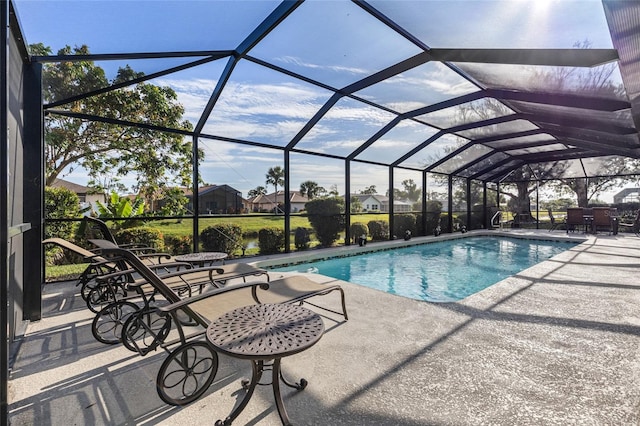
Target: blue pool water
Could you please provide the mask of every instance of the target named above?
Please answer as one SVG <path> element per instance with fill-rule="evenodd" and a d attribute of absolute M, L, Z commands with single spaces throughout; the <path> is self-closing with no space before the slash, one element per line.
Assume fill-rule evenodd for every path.
<path fill-rule="evenodd" d="M 410 298 L 435 302 L 449 302 L 462 299 L 544 260 L 548 259 L 574 246 L 576 243 L 491 237 L 470 237 L 436 242 L 397 249 L 378 251 L 360 255 L 330 259 L 285 267 L 275 268 L 276 271 L 298 271 L 305 272 L 312 270 L 324 275 Z"/>

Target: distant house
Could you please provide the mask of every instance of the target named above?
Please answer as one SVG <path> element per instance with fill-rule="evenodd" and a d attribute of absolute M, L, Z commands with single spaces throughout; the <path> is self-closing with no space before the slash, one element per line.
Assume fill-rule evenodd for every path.
<path fill-rule="evenodd" d="M 636 202 L 640 200 L 640 188 L 626 188 L 621 191 L 613 196 L 613 200 L 614 204 L 618 204 L 628 202 Z"/>
<path fill-rule="evenodd" d="M 247 207 L 247 200 L 243 198 L 241 192 L 225 184 L 221 185 L 208 185 L 199 188 L 198 192 L 199 200 L 199 214 L 236 214 L 243 213 Z M 192 189 L 182 188 L 185 196 L 190 200 L 186 207 L 190 211 L 194 211 L 193 194 Z"/>
<path fill-rule="evenodd" d="M 359 199 L 362 206 L 363 211 L 370 212 L 374 212 L 389 213 L 389 198 L 385 196 L 377 194 L 351 194 L 351 199 L 355 198 Z M 413 202 L 406 200 L 400 200 L 394 199 L 394 213 L 408 212 L 412 211 Z"/>
<path fill-rule="evenodd" d="M 351 194 L 351 199 L 355 198 L 359 200 L 362 206 L 363 211 L 370 212 L 378 212 L 382 211 L 382 202 L 379 197 L 383 197 L 375 194 Z"/>
<path fill-rule="evenodd" d="M 249 209 L 254 212 L 272 212 L 277 208 L 279 213 L 283 213 L 283 211 L 285 200 L 285 194 L 283 190 L 274 193 L 262 195 L 259 195 L 248 200 Z M 309 200 L 306 196 L 301 195 L 299 191 L 290 191 L 291 213 L 296 213 L 305 209 L 305 205 Z"/>
<path fill-rule="evenodd" d="M 57 179 L 52 183 L 51 187 L 58 188 L 65 188 L 77 194 L 80 202 L 80 208 L 84 209 L 90 206 L 92 210 L 96 210 L 97 201 L 104 203 L 106 202 L 106 196 L 104 192 L 100 191 L 78 184 L 61 179 Z"/>

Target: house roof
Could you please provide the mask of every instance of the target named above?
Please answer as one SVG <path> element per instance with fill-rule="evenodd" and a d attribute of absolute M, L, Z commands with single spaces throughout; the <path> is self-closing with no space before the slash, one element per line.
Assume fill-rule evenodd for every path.
<path fill-rule="evenodd" d="M 93 191 L 92 189 L 82 185 L 71 182 L 61 179 L 56 179 L 51 186 L 54 187 L 60 187 L 68 189 L 72 191 L 77 194 L 86 194 L 91 191 Z"/>

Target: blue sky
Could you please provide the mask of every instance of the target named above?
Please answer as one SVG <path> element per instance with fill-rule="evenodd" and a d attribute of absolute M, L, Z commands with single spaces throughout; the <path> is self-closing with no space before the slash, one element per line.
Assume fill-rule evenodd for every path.
<path fill-rule="evenodd" d="M 93 53 L 180 51 L 233 49 L 280 3 L 275 1 L 144 1 L 112 0 L 108 1 L 18 0 L 18 14 L 28 43 L 43 42 L 55 51 L 65 45 L 87 44 Z M 594 48 L 611 48 L 601 3 L 595 0 L 444 1 L 370 1 L 372 5 L 403 26 L 430 47 L 493 48 L 567 48 L 577 41 L 589 40 Z M 249 53 L 255 57 L 337 88 L 348 85 L 372 73 L 418 53 L 419 49 L 347 1 L 312 0 L 302 5 L 271 34 Z M 240 61 L 204 129 L 205 133 L 284 146 L 331 95 L 330 91 L 246 61 Z M 476 90 L 474 86 L 439 63 L 429 63 L 370 87 L 357 94 L 400 112 L 404 112 Z M 298 145 L 316 152 L 349 153 L 392 119 L 392 114 L 351 99 L 342 99 Z M 207 157 L 200 170 L 208 183 L 226 183 L 243 192 L 264 184 L 265 174 L 269 167 L 283 165 L 281 152 L 206 140 L 202 143 Z M 164 77 L 153 83 L 174 87 L 186 109 L 185 118 L 196 123 L 227 60 L 220 61 Z M 313 180 L 328 188 L 335 184 L 340 192 L 344 187 L 343 161 L 298 155 L 292 163 L 292 189 L 296 189 L 303 180 Z M 371 160 L 394 157 L 435 133 L 433 128 L 404 123 L 372 146 L 361 158 Z M 352 188 L 354 193 L 374 183 L 382 193 L 387 189 L 387 168 L 353 164 Z M 178 60 L 155 60 L 151 61 L 127 61 L 135 70 L 149 73 L 177 64 Z M 406 164 L 416 165 L 443 147 L 460 143 L 452 138 L 445 138 Z M 420 182 L 420 174 L 412 172 L 398 172 L 396 186 L 407 177 Z M 66 178 L 84 184 L 82 171 L 77 169 Z M 122 63 L 100 63 L 111 76 Z"/>

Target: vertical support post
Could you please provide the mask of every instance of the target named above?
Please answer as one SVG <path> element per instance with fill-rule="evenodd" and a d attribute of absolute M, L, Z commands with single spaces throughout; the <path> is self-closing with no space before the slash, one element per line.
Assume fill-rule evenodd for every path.
<path fill-rule="evenodd" d="M 428 195 L 427 186 L 427 172 L 423 170 L 422 175 L 422 208 L 421 206 L 422 212 L 422 224 L 423 236 L 427 235 L 427 193 Z"/>
<path fill-rule="evenodd" d="M 466 203 L 467 207 L 466 212 L 467 219 L 466 220 L 466 224 L 467 230 L 471 230 L 471 221 L 472 209 L 471 202 L 472 200 L 471 195 L 471 191 L 472 183 L 471 179 L 467 178 L 466 181 Z"/>
<path fill-rule="evenodd" d="M 285 253 L 290 253 L 291 233 L 290 225 L 291 217 L 291 207 L 290 184 L 290 152 L 287 148 L 284 151 L 284 182 L 285 180 L 284 189 L 284 219 L 285 249 Z M 276 200 L 277 205 L 277 192 L 275 196 Z"/>
<path fill-rule="evenodd" d="M 451 175 L 448 175 L 448 203 L 447 201 L 448 207 L 448 223 L 447 232 L 452 234 L 453 230 L 453 211 L 452 213 L 453 207 L 453 179 Z"/>
<path fill-rule="evenodd" d="M 44 233 L 44 136 L 42 94 L 42 64 L 34 63 L 23 66 L 24 87 L 23 98 L 24 135 L 23 144 L 23 189 L 24 193 L 23 210 L 23 222 L 30 224 L 31 228 L 23 236 L 23 252 L 30 254 L 23 259 L 23 278 L 24 282 L 23 303 L 23 319 L 33 321 L 40 320 L 42 315 L 42 295 L 41 286 L 44 280 L 44 254 L 42 244 Z"/>
<path fill-rule="evenodd" d="M 536 229 L 540 229 L 539 216 L 539 182 L 540 181 L 536 180 Z"/>
<path fill-rule="evenodd" d="M 350 160 L 346 159 L 345 162 L 345 245 L 350 245 L 351 243 L 352 237 L 350 233 L 351 215 L 350 211 L 351 209 L 351 204 L 350 197 L 351 199 L 350 180 Z"/>
<path fill-rule="evenodd" d="M 394 213 L 394 190 L 393 192 L 394 184 L 394 171 L 393 166 L 389 166 L 389 190 L 388 188 L 389 195 L 388 199 L 389 207 L 389 239 L 394 240 L 394 226 L 395 222 Z"/>
<path fill-rule="evenodd" d="M 487 194 L 487 182 L 483 180 L 483 201 L 482 206 L 483 204 L 482 219 L 483 229 L 489 229 L 490 227 L 488 223 L 487 206 L 488 197 Z"/>
<path fill-rule="evenodd" d="M 8 83 L 9 79 L 8 66 L 9 13 L 9 1 L 0 0 L 0 30 L 2 34 L 0 40 L 0 154 L 0 257 L 2 264 L 0 271 L 0 324 L 0 424 L 4 425 L 8 424 L 8 400 L 9 352 L 9 332 L 8 309 L 10 301 L 9 294 L 8 254 L 9 236 L 8 207 L 8 145 L 9 141 L 8 132 Z"/>
<path fill-rule="evenodd" d="M 193 252 L 195 253 L 199 252 L 199 179 L 199 141 L 198 136 L 193 135 L 193 155 L 192 153 L 193 161 L 193 183 L 192 187 L 193 221 L 192 225 L 193 239 Z"/>

